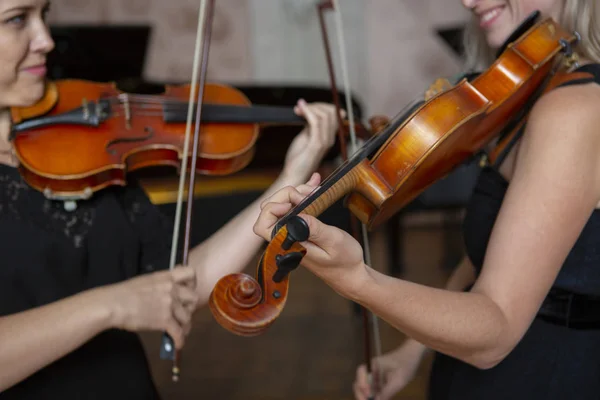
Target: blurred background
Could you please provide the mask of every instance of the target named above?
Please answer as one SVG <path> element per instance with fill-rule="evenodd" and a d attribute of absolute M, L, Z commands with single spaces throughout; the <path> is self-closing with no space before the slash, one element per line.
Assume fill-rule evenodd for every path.
<path fill-rule="evenodd" d="M 208 310 L 199 310 L 192 333 L 183 352 L 181 380 L 177 385 L 170 381 L 170 364 L 158 358 L 160 335 L 143 335 L 158 387 L 166 399 L 352 399 L 352 385 L 357 366 L 364 361 L 363 321 L 360 309 L 300 268 L 292 274 L 290 298 L 282 315 L 267 333 L 252 339 L 231 335 L 217 324 Z M 52 2 L 50 21 L 57 46 L 48 62 L 51 79 L 74 78 L 117 82 L 121 89 L 134 92 L 159 93 L 164 85 L 190 82 L 200 0 L 58 0 Z M 340 0 L 351 93 L 357 117 L 365 122 L 374 114 L 393 117 L 408 103 L 419 96 L 439 77 L 451 77 L 461 72 L 462 63 L 460 41 L 467 14 L 458 0 Z M 226 83 L 242 90 L 254 104 L 293 105 L 300 96 L 309 101 L 332 101 L 316 0 L 216 0 L 207 80 Z M 370 243 L 374 267 L 384 273 L 439 287 L 463 254 L 460 223 L 477 171 L 477 165 L 467 164 L 434 185 L 391 220 L 370 234 Z M 196 191 L 193 244 L 203 240 L 253 200 L 272 182 L 283 162 L 286 148 L 300 127 L 270 127 L 263 130 L 251 166 L 236 174 L 219 178 L 200 177 Z M 151 198 L 170 217 L 174 212 L 175 176 L 147 174 L 140 177 Z M 415 380 L 395 397 L 399 399 L 426 399 L 428 369 L 432 358 L 426 357 Z M 325 14 L 339 91 L 344 91 L 334 16 L 332 10 Z M 394 348 L 404 340 L 404 335 L 379 320 L 383 352 Z M 339 203 L 322 216 L 329 222 L 348 229 L 348 212 Z M 339 159 L 339 149 L 333 149 L 321 167 L 323 173 L 331 172 Z M 253 274 L 255 265 L 248 265 L 248 272 Z"/>

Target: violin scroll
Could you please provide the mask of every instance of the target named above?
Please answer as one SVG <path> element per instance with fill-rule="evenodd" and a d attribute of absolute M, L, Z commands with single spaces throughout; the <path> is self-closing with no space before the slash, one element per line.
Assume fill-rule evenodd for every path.
<path fill-rule="evenodd" d="M 258 265 L 257 272 L 257 279 L 241 273 L 227 275 L 218 281 L 211 294 L 209 301 L 209 307 L 214 317 L 221 326 L 233 333 L 242 336 L 256 336 L 266 331 L 282 312 L 288 297 L 289 281 L 289 273 L 299 266 L 301 260 L 306 253 L 306 249 L 299 243 L 308 239 L 308 227 L 302 218 L 296 216 L 291 218 L 274 236 Z"/>

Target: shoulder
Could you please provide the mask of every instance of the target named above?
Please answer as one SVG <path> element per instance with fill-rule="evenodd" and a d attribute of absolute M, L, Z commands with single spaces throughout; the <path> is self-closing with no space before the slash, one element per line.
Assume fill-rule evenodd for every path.
<path fill-rule="evenodd" d="M 535 104 L 529 116 L 525 132 L 518 150 L 514 174 L 539 177 L 544 176 L 555 185 L 565 184 L 569 186 L 579 182 L 579 188 L 594 186 L 594 197 L 600 193 L 600 85 L 592 84 L 573 85 L 557 88 L 542 96 Z"/>
<path fill-rule="evenodd" d="M 534 139 L 540 135 L 546 139 L 562 136 L 568 131 L 570 138 L 585 138 L 598 140 L 600 136 L 600 85 L 593 83 L 579 85 L 572 85 L 557 88 L 542 96 L 533 107 L 528 120 L 528 135 Z"/>

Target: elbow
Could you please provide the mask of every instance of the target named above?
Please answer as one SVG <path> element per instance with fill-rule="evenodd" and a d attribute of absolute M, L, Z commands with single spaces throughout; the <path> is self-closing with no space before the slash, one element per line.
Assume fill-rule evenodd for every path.
<path fill-rule="evenodd" d="M 482 370 L 486 370 L 491 369 L 497 366 L 503 361 L 507 354 L 505 355 L 484 355 L 476 357 L 468 363 L 478 369 Z"/>
<path fill-rule="evenodd" d="M 476 353 L 462 360 L 469 364 L 478 369 L 482 370 L 486 370 L 491 369 L 495 367 L 501 363 L 510 353 L 513 350 L 514 346 L 500 346 Z"/>

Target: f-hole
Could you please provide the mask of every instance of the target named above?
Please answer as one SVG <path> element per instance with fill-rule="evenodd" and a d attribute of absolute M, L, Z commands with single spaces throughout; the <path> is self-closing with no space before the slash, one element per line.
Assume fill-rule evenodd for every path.
<path fill-rule="evenodd" d="M 107 144 L 106 149 L 109 154 L 116 155 L 117 153 L 115 149 L 111 149 L 112 146 L 122 143 L 126 143 L 141 142 L 145 141 L 153 137 L 154 133 L 153 129 L 149 127 L 144 127 L 144 131 L 146 135 L 138 137 L 129 137 L 117 138 L 111 141 Z"/>

